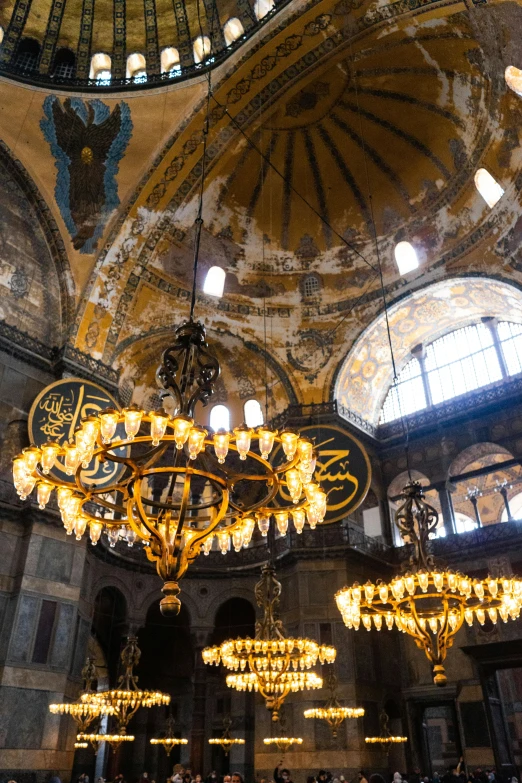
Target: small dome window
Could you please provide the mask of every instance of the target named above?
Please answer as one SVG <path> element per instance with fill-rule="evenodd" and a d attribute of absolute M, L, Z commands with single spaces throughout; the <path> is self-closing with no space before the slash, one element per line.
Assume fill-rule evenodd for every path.
<path fill-rule="evenodd" d="M 33 71 L 37 69 L 38 62 L 40 55 L 40 44 L 35 39 L 29 38 L 25 38 L 20 41 L 17 51 L 15 63 L 17 68 L 24 71 Z"/>
<path fill-rule="evenodd" d="M 194 58 L 196 64 L 202 63 L 210 55 L 211 49 L 211 44 L 210 39 L 206 36 L 200 36 L 195 39 L 193 46 Z"/>
<path fill-rule="evenodd" d="M 145 57 L 139 53 L 133 53 L 127 57 L 126 77 L 137 83 L 147 82 L 146 63 Z"/>
<path fill-rule="evenodd" d="M 264 422 L 263 412 L 260 403 L 255 399 L 248 399 L 244 405 L 244 414 L 245 422 L 248 427 L 254 427 L 261 426 Z"/>
<path fill-rule="evenodd" d="M 415 249 L 411 243 L 407 241 L 401 241 L 395 246 L 394 255 L 400 275 L 404 275 L 418 268 L 419 264 L 417 254 Z"/>
<path fill-rule="evenodd" d="M 484 200 L 492 209 L 504 194 L 504 190 L 501 186 L 485 168 L 479 168 L 475 174 L 474 180 L 476 188 Z"/>
<path fill-rule="evenodd" d="M 227 46 L 231 45 L 239 38 L 244 35 L 244 30 L 243 26 L 241 22 L 238 18 L 231 18 L 225 23 L 223 30 L 224 35 Z"/>
<path fill-rule="evenodd" d="M 254 7 L 254 12 L 257 19 L 261 20 L 271 12 L 275 5 L 274 0 L 256 0 Z"/>
<path fill-rule="evenodd" d="M 522 70 L 511 65 L 506 68 L 505 73 L 505 80 L 508 87 L 515 92 L 518 96 L 522 97 Z"/>
<path fill-rule="evenodd" d="M 89 78 L 96 81 L 98 85 L 103 86 L 109 85 L 111 81 L 111 69 L 112 65 L 110 56 L 105 53 L 95 53 L 91 59 L 91 64 Z"/>
<path fill-rule="evenodd" d="M 226 275 L 225 270 L 217 266 L 213 266 L 208 270 L 203 287 L 203 292 L 206 294 L 218 297 L 222 297 L 224 289 Z"/>
<path fill-rule="evenodd" d="M 64 48 L 60 48 L 56 53 L 54 60 L 54 68 L 53 73 L 55 77 L 62 78 L 72 78 L 74 74 L 75 64 L 75 54 L 70 49 Z"/>
<path fill-rule="evenodd" d="M 167 47 L 161 51 L 161 72 L 174 76 L 181 72 L 179 51 L 173 47 Z"/>
<path fill-rule="evenodd" d="M 303 297 L 307 298 L 311 298 L 316 296 L 320 293 L 321 287 L 321 282 L 320 277 L 316 274 L 312 273 L 302 278 L 300 287 Z"/>
<path fill-rule="evenodd" d="M 210 426 L 215 432 L 220 429 L 228 431 L 230 430 L 230 413 L 228 408 L 225 405 L 219 404 L 212 407 L 210 414 Z"/>

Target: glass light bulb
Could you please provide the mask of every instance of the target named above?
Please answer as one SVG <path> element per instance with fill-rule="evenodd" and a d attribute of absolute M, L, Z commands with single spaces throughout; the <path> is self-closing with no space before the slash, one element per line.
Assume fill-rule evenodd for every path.
<path fill-rule="evenodd" d="M 115 527 L 110 527 L 107 531 L 109 542 L 110 548 L 115 548 L 116 544 L 119 539 L 119 528 Z"/>
<path fill-rule="evenodd" d="M 317 524 L 320 520 L 316 507 L 312 504 L 307 508 L 306 513 L 307 520 L 310 527 L 313 531 L 315 529 Z"/>
<path fill-rule="evenodd" d="M 107 408 L 102 411 L 99 416 L 100 420 L 100 430 L 102 438 L 102 442 L 106 445 L 110 443 L 116 431 L 119 420 L 119 413 L 116 409 Z"/>
<path fill-rule="evenodd" d="M 93 546 L 97 544 L 100 538 L 103 528 L 103 523 L 100 522 L 90 521 L 89 527 L 90 539 Z"/>
<path fill-rule="evenodd" d="M 55 464 L 58 455 L 61 449 L 58 443 L 48 442 L 41 447 L 41 464 L 43 473 L 46 475 L 51 471 Z"/>
<path fill-rule="evenodd" d="M 300 476 L 298 471 L 294 469 L 289 469 L 291 470 L 286 471 L 285 476 L 287 487 L 293 502 L 298 503 L 301 496 L 302 484 Z"/>
<path fill-rule="evenodd" d="M 208 556 L 212 548 L 214 538 L 214 534 L 210 534 L 204 541 L 202 547 L 205 556 Z"/>
<path fill-rule="evenodd" d="M 498 584 L 496 579 L 489 579 L 488 582 L 488 589 L 490 593 L 493 598 L 497 598 L 496 597 L 498 593 Z"/>
<path fill-rule="evenodd" d="M 140 428 L 142 418 L 144 412 L 134 405 L 123 409 L 125 431 L 128 439 L 133 440 Z"/>
<path fill-rule="evenodd" d="M 36 481 L 37 480 L 35 476 L 27 475 L 23 481 L 18 485 L 18 493 L 21 499 L 24 500 L 30 495 L 34 488 Z"/>
<path fill-rule="evenodd" d="M 473 611 L 470 609 L 465 609 L 464 614 L 465 619 L 468 625 L 468 626 L 472 626 L 473 622 Z"/>
<path fill-rule="evenodd" d="M 313 503 L 317 511 L 318 519 L 322 522 L 326 514 L 327 508 L 327 496 L 325 492 L 320 487 L 315 491 L 314 496 Z"/>
<path fill-rule="evenodd" d="M 263 459 L 267 460 L 272 450 L 274 444 L 275 438 L 277 433 L 270 430 L 264 427 L 259 427 L 257 431 L 259 439 L 259 448 L 261 455 Z"/>
<path fill-rule="evenodd" d="M 131 527 L 127 527 L 126 532 L 126 536 L 125 536 L 127 543 L 128 547 L 132 548 L 137 539 L 138 536 L 135 530 Z"/>
<path fill-rule="evenodd" d="M 476 609 L 476 616 L 480 624 L 480 625 L 484 625 L 485 619 L 485 610 L 481 607 Z"/>
<path fill-rule="evenodd" d="M 256 514 L 256 516 L 258 527 L 263 537 L 266 537 L 268 533 L 270 522 L 270 514 L 263 514 L 259 513 L 261 514 Z"/>
<path fill-rule="evenodd" d="M 421 588 L 422 592 L 426 593 L 428 588 L 429 582 L 429 574 L 425 572 L 419 572 L 417 576 L 418 576 L 418 581 Z"/>
<path fill-rule="evenodd" d="M 22 456 L 25 462 L 27 467 L 27 471 L 30 473 L 34 472 L 41 457 L 41 453 L 40 449 L 34 446 L 26 447 L 22 452 Z"/>
<path fill-rule="evenodd" d="M 44 510 L 50 498 L 51 493 L 53 489 L 53 485 L 46 482 L 40 482 L 37 487 L 37 498 L 40 510 Z"/>
<path fill-rule="evenodd" d="M 379 597 L 382 603 L 387 603 L 388 599 L 388 585 L 386 584 L 381 584 L 378 588 Z"/>
<path fill-rule="evenodd" d="M 431 630 L 433 634 L 437 634 L 438 625 L 437 618 L 435 617 L 430 617 L 428 621 Z"/>
<path fill-rule="evenodd" d="M 363 587 L 366 601 L 369 605 L 370 604 L 372 603 L 375 591 L 375 587 L 372 583 L 368 581 Z"/>
<path fill-rule="evenodd" d="M 281 432 L 280 438 L 282 446 L 286 457 L 289 461 L 293 459 L 295 455 L 297 448 L 299 437 L 298 433 L 290 429 L 286 429 Z"/>
<path fill-rule="evenodd" d="M 229 552 L 230 548 L 230 536 L 227 530 L 222 531 L 218 531 L 217 536 L 218 541 L 218 545 L 222 554 L 225 555 Z"/>
<path fill-rule="evenodd" d="M 207 435 L 207 431 L 203 428 L 198 426 L 191 427 L 188 437 L 188 444 L 189 456 L 191 460 L 195 460 L 200 452 L 205 448 L 205 439 Z"/>
<path fill-rule="evenodd" d="M 13 480 L 15 484 L 24 480 L 28 476 L 28 471 L 26 462 L 22 456 L 20 456 L 13 459 Z"/>
<path fill-rule="evenodd" d="M 72 496 L 72 490 L 64 486 L 60 486 L 57 490 L 57 500 L 60 511 L 64 511 L 69 501 Z"/>
<path fill-rule="evenodd" d="M 81 540 L 82 537 L 87 527 L 88 519 L 85 515 L 79 514 L 76 518 L 74 524 L 74 529 L 76 540 Z"/>
<path fill-rule="evenodd" d="M 220 429 L 214 434 L 213 438 L 214 450 L 219 464 L 224 464 L 229 450 L 230 434 L 223 429 Z"/>
<path fill-rule="evenodd" d="M 169 419 L 169 414 L 162 408 L 159 409 L 150 413 L 150 433 L 153 446 L 158 446 L 165 434 Z"/>
<path fill-rule="evenodd" d="M 72 443 L 64 445 L 65 453 L 65 464 L 66 474 L 70 476 L 74 475 L 81 461 L 81 453 L 77 445 Z"/>
<path fill-rule="evenodd" d="M 277 527 L 280 535 L 285 536 L 287 532 L 288 528 L 288 518 L 289 516 L 287 511 L 277 511 L 274 515 L 276 522 Z"/>
<path fill-rule="evenodd" d="M 410 595 L 413 595 L 415 591 L 415 580 L 413 576 L 411 575 L 407 575 L 404 580 L 404 582 L 406 589 Z"/>
<path fill-rule="evenodd" d="M 250 449 L 252 434 L 253 436 L 253 432 L 249 427 L 241 426 L 233 430 L 235 436 L 237 449 L 241 460 L 245 460 Z"/>
<path fill-rule="evenodd" d="M 301 534 L 303 530 L 305 522 L 305 511 L 302 509 L 296 509 L 291 512 L 292 514 L 294 526 L 298 534 Z"/>
<path fill-rule="evenodd" d="M 306 498 L 309 503 L 313 503 L 315 494 L 319 489 L 319 485 L 315 482 L 311 481 L 306 485 L 304 487 L 304 491 Z"/>
<path fill-rule="evenodd" d="M 243 532 L 241 527 L 238 527 L 233 530 L 231 534 L 232 544 L 236 552 L 239 552 L 241 550 L 243 543 Z"/>
<path fill-rule="evenodd" d="M 313 444 L 309 439 L 305 438 L 299 438 L 297 446 L 297 450 L 300 460 L 304 465 L 308 465 L 311 463 L 313 452 Z"/>
<path fill-rule="evenodd" d="M 442 591 L 444 580 L 444 574 L 439 572 L 433 572 L 433 577 L 434 585 L 437 591 L 440 592 Z"/>
<path fill-rule="evenodd" d="M 473 586 L 476 596 L 482 601 L 484 597 L 485 594 L 483 582 L 478 582 L 474 582 Z"/>
<path fill-rule="evenodd" d="M 497 609 L 493 607 L 488 609 L 488 614 L 493 624 L 497 624 Z"/>
<path fill-rule="evenodd" d="M 187 416 L 181 414 L 176 416 L 173 421 L 174 433 L 174 439 L 178 450 L 182 449 L 188 438 L 190 430 L 193 424 L 193 419 Z"/>
<path fill-rule="evenodd" d="M 448 586 L 451 592 L 455 592 L 457 588 L 457 575 L 451 572 L 447 572 L 447 576 Z"/>
<path fill-rule="evenodd" d="M 251 517 L 243 518 L 243 523 L 242 527 L 243 531 L 243 547 L 247 547 L 251 541 L 252 537 L 255 527 L 255 519 Z"/>
<path fill-rule="evenodd" d="M 375 628 L 379 631 L 380 631 L 382 627 L 382 623 L 383 619 L 381 614 L 375 614 L 373 617 Z"/>
<path fill-rule="evenodd" d="M 95 444 L 97 438 L 100 431 L 100 422 L 98 418 L 94 416 L 90 416 L 83 420 L 82 421 L 82 427 L 84 434 L 84 440 L 89 444 Z"/>

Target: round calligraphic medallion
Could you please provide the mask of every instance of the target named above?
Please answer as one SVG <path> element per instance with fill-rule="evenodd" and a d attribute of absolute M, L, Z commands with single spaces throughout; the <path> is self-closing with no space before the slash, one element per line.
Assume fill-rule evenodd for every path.
<path fill-rule="evenodd" d="M 49 441 L 63 443 L 74 438 L 74 431 L 80 425 L 82 418 L 93 415 L 106 408 L 120 409 L 118 403 L 107 391 L 97 384 L 77 378 L 65 378 L 48 385 L 34 401 L 29 414 L 28 425 L 29 436 L 32 443 L 38 447 Z M 81 470 L 84 484 L 92 484 L 98 487 L 108 486 L 114 483 L 124 466 L 109 460 L 102 463 L 95 457 L 88 468 Z M 61 464 L 58 460 L 51 473 L 59 480 L 74 484 L 76 478 L 67 475 Z M 113 450 L 117 456 L 126 456 L 127 447 Z M 122 424 L 121 429 L 120 437 L 126 437 Z"/>
<path fill-rule="evenodd" d="M 345 430 L 338 426 L 329 424 L 298 427 L 301 434 L 314 442 L 318 457 L 314 478 L 327 493 L 327 510 L 323 524 L 332 523 L 344 518 L 356 509 L 363 501 L 369 489 L 371 480 L 371 465 L 367 454 L 362 444 Z"/>

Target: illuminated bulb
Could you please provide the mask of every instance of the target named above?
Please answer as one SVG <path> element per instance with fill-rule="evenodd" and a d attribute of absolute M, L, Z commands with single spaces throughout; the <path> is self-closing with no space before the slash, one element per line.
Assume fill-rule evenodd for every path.
<path fill-rule="evenodd" d="M 35 476 L 28 475 L 18 486 L 18 492 L 21 499 L 24 500 L 30 495 L 34 488 L 36 481 L 37 480 Z"/>
<path fill-rule="evenodd" d="M 138 433 L 143 415 L 143 411 L 139 409 L 136 405 L 133 405 L 128 408 L 123 409 L 125 431 L 128 439 L 133 440 Z"/>
<path fill-rule="evenodd" d="M 292 469 L 287 471 L 285 475 L 287 487 L 293 502 L 298 503 L 301 496 L 302 486 L 301 480 L 298 470 Z"/>
<path fill-rule="evenodd" d="M 41 457 L 41 450 L 34 446 L 26 447 L 22 452 L 22 457 L 26 465 L 27 471 L 29 473 L 34 472 Z"/>
<path fill-rule="evenodd" d="M 241 426 L 233 430 L 236 440 L 236 446 L 241 460 L 245 460 L 250 449 L 252 434 L 253 436 L 253 431 L 249 428 L 245 426 Z"/>
<path fill-rule="evenodd" d="M 299 475 L 301 481 L 304 487 L 311 482 L 313 478 L 313 471 L 309 467 L 299 463 L 298 467 Z"/>
<path fill-rule="evenodd" d="M 231 534 L 232 544 L 236 552 L 239 552 L 241 550 L 243 542 L 243 533 L 242 528 L 238 527 L 233 530 Z"/>
<path fill-rule="evenodd" d="M 45 509 L 50 497 L 53 487 L 54 486 L 46 482 L 42 482 L 38 484 L 37 491 L 37 498 L 39 506 L 41 510 Z"/>
<path fill-rule="evenodd" d="M 80 540 L 85 532 L 88 523 L 88 519 L 85 515 L 81 514 L 76 517 L 74 524 L 74 529 L 76 540 Z"/>
<path fill-rule="evenodd" d="M 400 600 L 403 598 L 405 589 L 404 582 L 403 578 L 398 578 L 392 582 L 392 591 L 394 596 L 396 600 Z"/>
<path fill-rule="evenodd" d="M 312 462 L 313 452 L 313 445 L 311 441 L 306 438 L 299 438 L 297 445 L 297 450 L 300 460 L 304 465 L 308 465 Z"/>
<path fill-rule="evenodd" d="M 204 540 L 202 548 L 205 556 L 208 556 L 212 548 L 214 538 L 214 534 L 211 534 Z"/>
<path fill-rule="evenodd" d="M 466 577 L 461 577 L 459 581 L 459 591 L 468 598 L 471 593 L 472 589 L 470 580 Z"/>
<path fill-rule="evenodd" d="M 371 616 L 369 615 L 363 614 L 361 619 L 366 630 L 370 631 L 371 629 Z"/>
<path fill-rule="evenodd" d="M 107 532 L 110 548 L 114 548 L 119 539 L 119 529 L 116 527 L 110 527 Z"/>
<path fill-rule="evenodd" d="M 91 521 L 89 525 L 90 539 L 92 544 L 95 545 L 97 544 L 101 536 L 103 529 L 103 523 Z"/>
<path fill-rule="evenodd" d="M 308 523 L 311 529 L 314 530 L 317 524 L 320 520 L 315 505 L 312 504 L 307 508 L 306 513 Z"/>
<path fill-rule="evenodd" d="M 436 635 L 438 626 L 436 617 L 430 617 L 428 621 L 430 629 L 434 635 L 435 633 Z"/>
<path fill-rule="evenodd" d="M 473 612 L 471 609 L 467 608 L 464 612 L 464 616 L 468 626 L 472 626 L 473 622 Z"/>
<path fill-rule="evenodd" d="M 319 521 L 323 521 L 326 513 L 327 507 L 327 496 L 325 492 L 321 488 L 317 488 L 319 489 L 314 493 L 314 498 L 313 503 L 316 509 Z"/>
<path fill-rule="evenodd" d="M 493 598 L 497 598 L 496 597 L 498 593 L 498 584 L 496 579 L 489 579 L 488 582 L 488 589 L 490 593 Z"/>
<path fill-rule="evenodd" d="M 58 455 L 61 450 L 59 444 L 51 442 L 44 444 L 41 448 L 41 464 L 43 473 L 46 475 L 51 471 L 55 464 Z"/>
<path fill-rule="evenodd" d="M 218 545 L 222 554 L 226 555 L 230 549 L 230 537 L 228 531 L 218 531 L 217 536 L 218 541 Z"/>
<path fill-rule="evenodd" d="M 80 451 L 76 445 L 77 444 L 69 443 L 64 446 L 65 452 L 65 464 L 66 474 L 70 476 L 74 475 L 81 461 L 81 455 Z"/>
<path fill-rule="evenodd" d="M 382 603 L 387 603 L 388 599 L 388 587 L 386 584 L 382 584 L 378 586 L 379 597 Z"/>
<path fill-rule="evenodd" d="M 352 588 L 352 596 L 355 603 L 360 604 L 361 600 L 361 586 L 356 583 Z"/>
<path fill-rule="evenodd" d="M 368 581 L 364 586 L 364 591 L 366 602 L 371 605 L 374 595 L 375 591 L 375 587 L 372 583 Z"/>
<path fill-rule="evenodd" d="M 187 416 L 181 414 L 176 416 L 173 421 L 174 435 L 174 439 L 178 450 L 182 449 L 189 436 L 189 433 L 193 424 L 193 419 Z"/>
<path fill-rule="evenodd" d="M 309 503 L 314 503 L 315 494 L 320 488 L 316 482 L 310 481 L 304 488 L 305 497 Z"/>
<path fill-rule="evenodd" d="M 448 586 L 451 592 L 455 592 L 457 588 L 457 575 L 451 572 L 448 572 L 447 575 Z"/>
<path fill-rule="evenodd" d="M 373 617 L 375 628 L 379 631 L 380 631 L 382 627 L 382 623 L 383 619 L 381 614 L 377 614 L 373 616 Z"/>
<path fill-rule="evenodd" d="M 28 473 L 27 466 L 25 460 L 21 456 L 13 459 L 13 479 L 16 486 L 19 483 L 24 481 L 27 477 Z"/>
<path fill-rule="evenodd" d="M 90 416 L 82 420 L 82 427 L 84 434 L 84 439 L 86 443 L 90 445 L 94 445 L 100 431 L 100 423 L 99 419 L 94 416 Z"/>
<path fill-rule="evenodd" d="M 189 456 L 191 460 L 195 460 L 200 452 L 205 448 L 205 439 L 207 435 L 207 431 L 203 428 L 198 426 L 191 427 L 188 437 L 188 444 Z"/>
<path fill-rule="evenodd" d="M 256 514 L 256 516 L 258 527 L 263 537 L 266 537 L 268 533 L 270 521 L 270 514 L 263 514 L 259 513 L 261 514 Z"/>
<path fill-rule="evenodd" d="M 425 572 L 419 572 L 417 576 L 418 576 L 418 581 L 421 588 L 422 592 L 426 593 L 428 588 L 429 582 L 429 574 Z"/>
<path fill-rule="evenodd" d="M 298 534 L 301 534 L 303 530 L 305 522 L 305 513 L 303 509 L 296 509 L 291 512 L 292 514 L 294 526 Z"/>
<path fill-rule="evenodd" d="M 133 528 L 129 527 L 127 527 L 125 537 L 129 548 L 132 548 L 137 539 L 138 536 L 136 532 Z"/>
<path fill-rule="evenodd" d="M 275 438 L 277 433 L 271 431 L 264 427 L 259 427 L 257 431 L 259 439 L 259 448 L 261 455 L 263 459 L 267 460 L 272 450 L 274 443 Z"/>
<path fill-rule="evenodd" d="M 279 533 L 283 536 L 286 535 L 288 528 L 288 516 L 289 518 L 288 512 L 284 511 L 278 511 L 274 515 Z"/>
<path fill-rule="evenodd" d="M 488 613 L 489 617 L 493 624 L 497 624 L 497 609 L 493 607 L 488 609 Z"/>
<path fill-rule="evenodd" d="M 476 616 L 478 620 L 481 625 L 484 625 L 485 619 L 485 610 L 481 607 L 480 607 L 476 609 Z"/>
<path fill-rule="evenodd" d="M 410 595 L 413 595 L 415 591 L 415 580 L 413 576 L 411 575 L 406 575 L 404 582 L 406 589 Z"/>
<path fill-rule="evenodd" d="M 223 429 L 219 429 L 213 436 L 214 451 L 218 460 L 219 464 L 224 464 L 229 448 L 230 434 Z"/>
<path fill-rule="evenodd" d="M 119 411 L 108 408 L 100 413 L 100 429 L 102 441 L 106 445 L 110 443 L 116 431 L 119 419 Z"/>
<path fill-rule="evenodd" d="M 454 613 L 450 613 L 449 616 L 449 624 L 452 631 L 456 631 L 455 630 L 458 624 L 458 615 Z"/>
<path fill-rule="evenodd" d="M 57 500 L 59 509 L 63 512 L 72 496 L 72 490 L 64 486 L 60 486 L 57 490 Z"/>
<path fill-rule="evenodd" d="M 169 419 L 169 415 L 162 407 L 157 410 L 150 413 L 150 433 L 153 446 L 158 446 L 165 434 Z"/>
<path fill-rule="evenodd" d="M 444 581 L 444 577 L 443 573 L 437 571 L 432 573 L 435 589 L 439 592 L 443 591 L 442 590 Z"/>
<path fill-rule="evenodd" d="M 252 537 L 255 527 L 255 519 L 251 517 L 246 517 L 248 518 L 243 519 L 242 529 L 243 533 L 243 547 L 247 547 L 251 541 Z"/>
<path fill-rule="evenodd" d="M 281 432 L 280 438 L 285 455 L 288 460 L 292 460 L 295 455 L 299 438 L 297 433 L 290 429 L 286 429 Z"/>
<path fill-rule="evenodd" d="M 484 586 L 482 582 L 475 582 L 473 585 L 474 590 L 477 597 L 482 601 L 484 598 Z"/>
<path fill-rule="evenodd" d="M 392 630 L 393 627 L 394 617 L 391 613 L 387 613 L 385 616 L 386 623 L 387 627 L 388 630 Z"/>

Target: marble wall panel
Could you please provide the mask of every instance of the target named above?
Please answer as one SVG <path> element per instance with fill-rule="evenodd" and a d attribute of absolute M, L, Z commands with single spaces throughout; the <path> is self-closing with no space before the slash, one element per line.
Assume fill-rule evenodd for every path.
<path fill-rule="evenodd" d="M 20 543 L 20 538 L 4 531 L 0 531 L 0 574 L 8 576 L 13 576 L 17 573 L 18 559 L 18 555 Z"/>
<path fill-rule="evenodd" d="M 337 654 L 335 666 L 336 675 L 340 682 L 353 682 L 355 678 L 354 654 L 353 650 L 354 644 L 354 632 L 349 629 L 342 623 L 335 623 L 332 628 L 334 645 L 337 650 Z"/>
<path fill-rule="evenodd" d="M 71 649 L 73 641 L 73 634 L 75 625 L 74 620 L 76 613 L 76 608 L 71 604 L 61 604 L 59 608 L 59 614 L 55 629 L 54 639 L 50 663 L 53 667 L 60 668 L 66 668 L 71 656 Z"/>
<path fill-rule="evenodd" d="M 11 632 L 16 612 L 17 602 L 17 596 L 7 596 L 2 625 L 0 626 L 1 630 L 0 637 L 0 663 L 4 662 L 6 658 L 10 640 Z"/>
<path fill-rule="evenodd" d="M 9 649 L 9 660 L 15 662 L 27 662 L 30 658 L 30 652 L 32 648 L 32 642 L 38 618 L 40 602 L 38 598 L 27 595 L 20 595 L 19 600 L 18 611 Z"/>
<path fill-rule="evenodd" d="M 73 655 L 73 661 L 71 673 L 73 677 L 79 677 L 86 659 L 88 642 L 90 634 L 91 621 L 79 616 L 76 631 L 76 637 Z"/>
<path fill-rule="evenodd" d="M 373 647 L 371 635 L 374 631 L 359 630 L 356 643 L 354 646 L 356 677 L 357 681 L 373 682 L 375 678 L 375 669 L 374 662 Z"/>
<path fill-rule="evenodd" d="M 63 542 L 49 538 L 43 538 L 37 565 L 35 575 L 39 577 L 58 582 L 70 583 L 73 563 L 75 547 L 67 542 Z"/>
<path fill-rule="evenodd" d="M 9 687 L 3 687 L 0 691 L 0 747 L 11 748 L 37 749 L 41 747 L 45 721 L 48 713 L 49 695 L 47 691 Z M 16 714 L 16 720 L 12 719 Z"/>

